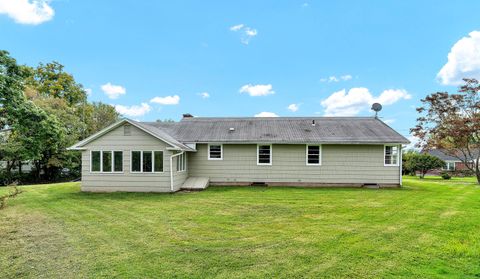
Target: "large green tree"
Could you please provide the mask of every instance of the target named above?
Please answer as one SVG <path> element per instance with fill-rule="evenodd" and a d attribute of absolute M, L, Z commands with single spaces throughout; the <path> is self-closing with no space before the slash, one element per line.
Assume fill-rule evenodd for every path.
<path fill-rule="evenodd" d="M 57 62 L 42 64 L 34 68 L 20 65 L 5 51 L 0 51 L 0 127 L 1 131 L 0 150 L 0 160 L 8 162 L 6 168 L 10 169 L 16 163 L 21 165 L 21 161 L 30 161 L 35 165 L 36 175 L 39 180 L 43 173 L 43 179 L 51 181 L 58 177 L 62 169 L 67 168 L 74 172 L 79 172 L 81 160 L 79 152 L 67 152 L 66 148 L 111 124 L 119 119 L 119 115 L 111 105 L 100 103 L 88 103 L 86 92 L 81 84 L 76 81 L 72 75 L 64 70 L 64 66 Z"/>
<path fill-rule="evenodd" d="M 441 149 L 448 155 L 455 157 L 463 162 L 465 166 L 476 174 L 477 182 L 480 183 L 480 83 L 475 79 L 464 79 L 465 84 L 460 87 L 457 93 L 451 94 L 447 92 L 439 92 L 428 95 L 426 98 L 421 100 L 422 106 L 416 110 L 422 115 L 417 118 L 417 126 L 411 130 L 414 136 L 420 138 L 419 146 L 425 149 Z"/>
<path fill-rule="evenodd" d="M 50 115 L 31 101 L 27 100 L 24 94 L 25 88 L 25 81 L 29 73 L 29 69 L 23 66 L 19 66 L 13 58 L 5 51 L 0 51 L 0 113 L 2 129 L 4 130 L 8 129 L 11 134 L 1 147 L 0 153 L 6 154 L 15 147 L 19 160 L 27 159 L 35 162 L 37 167 L 37 176 L 39 176 L 41 165 L 47 165 L 48 157 L 59 152 L 61 147 L 59 143 L 64 139 L 64 130 L 57 119 L 54 115 Z M 9 159 L 13 159 L 7 157 L 0 160 Z M 48 170 L 46 174 L 48 177 Z"/>

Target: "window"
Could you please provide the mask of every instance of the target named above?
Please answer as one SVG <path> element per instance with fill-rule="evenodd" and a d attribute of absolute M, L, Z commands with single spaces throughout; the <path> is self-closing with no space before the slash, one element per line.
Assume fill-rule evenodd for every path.
<path fill-rule="evenodd" d="M 132 151 L 131 162 L 131 171 L 134 172 L 140 172 L 141 170 L 141 151 Z"/>
<path fill-rule="evenodd" d="M 272 151 L 271 153 L 272 146 L 270 145 L 258 145 L 257 148 L 257 164 L 260 165 L 271 165 L 272 163 Z"/>
<path fill-rule="evenodd" d="M 123 170 L 123 151 L 91 151 L 91 172 L 122 172 Z"/>
<path fill-rule="evenodd" d="M 211 144 L 213 145 L 209 145 L 209 152 L 208 159 L 211 160 L 222 160 L 223 158 L 223 146 L 221 145 L 215 145 Z"/>
<path fill-rule="evenodd" d="M 99 151 L 92 151 L 91 154 L 91 171 L 94 172 L 100 172 L 101 170 L 101 162 L 100 164 L 101 158 L 101 152 Z"/>
<path fill-rule="evenodd" d="M 111 172 L 112 170 L 112 152 L 110 151 L 102 151 L 102 172 Z"/>
<path fill-rule="evenodd" d="M 443 170 L 454 171 L 455 171 L 455 162 L 446 162 L 445 167 L 444 165 Z"/>
<path fill-rule="evenodd" d="M 321 165 L 321 146 L 319 145 L 307 145 L 306 156 L 306 164 L 309 165 Z"/>
<path fill-rule="evenodd" d="M 152 152 L 150 151 L 143 151 L 142 166 L 143 173 L 144 172 L 152 172 Z"/>
<path fill-rule="evenodd" d="M 158 172 L 163 172 L 163 151 L 132 151 L 131 162 L 131 172 L 141 172 L 145 173 Z"/>
<path fill-rule="evenodd" d="M 114 172 L 123 172 L 123 152 L 121 151 L 114 151 Z"/>
<path fill-rule="evenodd" d="M 163 172 L 163 151 L 155 151 L 154 154 L 154 171 L 157 172 Z"/>
<path fill-rule="evenodd" d="M 399 149 L 397 145 L 386 145 L 384 148 L 384 165 L 387 166 L 398 166 L 398 157 Z"/>
<path fill-rule="evenodd" d="M 177 172 L 185 171 L 186 169 L 186 153 L 180 154 L 182 155 L 177 156 Z"/>

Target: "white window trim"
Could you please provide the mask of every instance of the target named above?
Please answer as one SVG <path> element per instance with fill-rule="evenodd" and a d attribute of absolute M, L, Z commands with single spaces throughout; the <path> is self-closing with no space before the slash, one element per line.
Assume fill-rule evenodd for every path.
<path fill-rule="evenodd" d="M 97 173 L 104 174 L 119 174 L 124 173 L 124 156 L 123 158 L 124 151 L 120 150 L 90 150 L 90 173 L 99 174 Z M 111 161 L 112 171 L 103 171 L 103 152 L 111 152 Z M 114 168 L 114 152 L 122 152 L 122 171 L 115 171 Z M 94 171 L 92 170 L 93 164 L 93 152 L 100 152 L 100 171 Z"/>
<path fill-rule="evenodd" d="M 445 166 L 446 167 L 442 168 L 442 170 L 449 171 L 455 171 L 456 169 L 456 161 L 447 160 L 446 162 L 445 160 Z M 448 165 L 449 163 L 452 164 L 453 162 L 453 170 L 448 169 Z"/>
<path fill-rule="evenodd" d="M 400 151 L 401 149 L 399 145 L 391 144 L 386 144 L 385 146 L 384 144 L 383 155 L 383 160 L 384 166 L 389 167 L 398 167 L 399 165 L 400 155 Z M 385 163 L 386 147 L 389 147 L 387 146 L 396 147 L 397 147 L 397 162 L 394 164 L 387 164 Z"/>
<path fill-rule="evenodd" d="M 184 158 L 184 168 L 181 170 L 179 170 L 178 166 L 176 170 L 178 172 L 186 172 L 187 168 L 187 157 L 185 152 L 181 154 L 182 155 L 177 156 L 177 166 L 180 165 L 180 166 L 183 164 L 179 163 L 178 164 L 178 160 L 182 157 Z"/>
<path fill-rule="evenodd" d="M 164 152 L 165 153 L 163 150 L 155 150 L 153 151 L 152 152 L 152 172 L 155 173 L 164 173 L 165 171 Z M 155 152 L 162 152 L 162 162 L 163 164 L 162 171 L 155 171 Z M 143 168 L 142 169 L 143 171 Z"/>
<path fill-rule="evenodd" d="M 208 144 L 208 160 L 223 160 L 223 144 Z M 211 158 L 210 155 L 211 155 L 210 150 L 210 146 L 213 146 L 211 145 L 216 146 L 220 146 L 220 153 L 221 157 L 219 158 Z"/>
<path fill-rule="evenodd" d="M 322 145 L 312 144 L 307 144 L 306 147 L 306 165 L 309 166 L 321 166 L 322 164 Z M 311 146 L 318 146 L 319 148 L 319 163 L 313 164 L 308 162 L 308 147 Z"/>
<path fill-rule="evenodd" d="M 271 166 L 273 162 L 273 149 L 272 144 L 257 144 L 257 165 L 262 166 Z M 270 146 L 270 155 L 269 160 L 270 158 L 270 163 L 259 163 L 259 147 L 261 146 Z"/>
<path fill-rule="evenodd" d="M 134 174 L 147 173 L 164 173 L 165 171 L 165 165 L 164 163 L 163 166 L 163 170 L 161 171 L 155 171 L 155 160 L 154 155 L 155 157 L 155 152 L 162 152 L 162 158 L 163 164 L 164 162 L 164 151 L 162 150 L 131 150 L 130 153 L 130 173 Z M 143 169 L 143 156 L 144 152 L 150 152 L 152 155 L 152 171 L 148 172 L 144 172 Z M 133 152 L 140 152 L 140 171 L 133 171 Z"/>

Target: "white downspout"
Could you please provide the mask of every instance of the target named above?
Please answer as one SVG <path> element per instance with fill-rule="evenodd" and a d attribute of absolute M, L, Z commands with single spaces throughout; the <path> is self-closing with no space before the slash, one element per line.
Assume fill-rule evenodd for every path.
<path fill-rule="evenodd" d="M 402 187 L 403 183 L 402 168 L 403 166 L 402 162 L 403 152 L 402 147 L 404 146 L 400 145 L 399 152 L 400 150 L 399 155 L 399 167 L 400 165 L 399 169 L 400 187 Z"/>
<path fill-rule="evenodd" d="M 185 153 L 183 150 L 182 152 L 175 154 L 171 155 L 170 158 L 170 184 L 171 192 L 175 191 L 174 190 L 173 179 L 173 158 L 181 155 Z"/>

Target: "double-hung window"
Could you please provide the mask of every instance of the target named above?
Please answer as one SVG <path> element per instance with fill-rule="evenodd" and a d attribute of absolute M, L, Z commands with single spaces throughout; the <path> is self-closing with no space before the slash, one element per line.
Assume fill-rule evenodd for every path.
<path fill-rule="evenodd" d="M 443 170 L 454 171 L 455 171 L 455 162 L 448 161 L 445 163 L 445 167 L 444 165 Z"/>
<path fill-rule="evenodd" d="M 272 145 L 257 145 L 257 165 L 272 165 Z"/>
<path fill-rule="evenodd" d="M 106 173 L 117 172 L 123 172 L 123 151 L 91 151 L 91 172 L 102 172 Z"/>
<path fill-rule="evenodd" d="M 177 156 L 176 166 L 177 172 L 181 172 L 186 170 L 186 153 L 182 153 L 181 155 Z"/>
<path fill-rule="evenodd" d="M 399 164 L 399 146 L 397 145 L 385 145 L 384 148 L 384 165 L 387 166 L 398 166 Z"/>
<path fill-rule="evenodd" d="M 306 164 L 309 165 L 321 165 L 321 146 L 319 145 L 307 145 L 306 148 Z"/>
<path fill-rule="evenodd" d="M 208 160 L 222 160 L 223 158 L 223 145 L 219 144 L 209 144 L 208 147 Z"/>
<path fill-rule="evenodd" d="M 163 172 L 163 151 L 131 151 L 131 172 L 141 172 L 145 173 L 158 172 Z"/>

